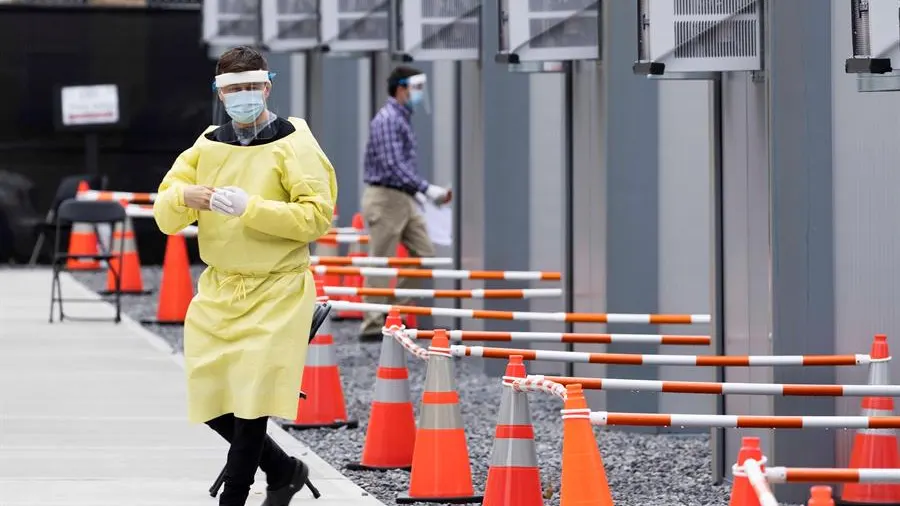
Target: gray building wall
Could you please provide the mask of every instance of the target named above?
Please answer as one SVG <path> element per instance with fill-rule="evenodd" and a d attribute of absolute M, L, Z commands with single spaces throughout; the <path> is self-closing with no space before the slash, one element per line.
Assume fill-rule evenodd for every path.
<path fill-rule="evenodd" d="M 725 278 L 723 354 L 865 353 L 874 332 L 893 334 L 900 322 L 893 306 L 898 278 L 892 268 L 898 246 L 891 221 L 899 209 L 891 192 L 898 182 L 890 162 L 900 157 L 893 133 L 900 124 L 900 98 L 893 94 L 860 94 L 853 77 L 843 74 L 843 61 L 850 52 L 849 13 L 845 0 L 833 0 L 830 9 L 821 9 L 818 1 L 766 2 L 766 72 L 725 74 L 719 84 L 701 81 L 651 81 L 631 74 L 635 51 L 635 6 L 626 2 L 604 2 L 603 62 L 574 62 L 572 71 L 574 110 L 565 109 L 565 78 L 562 74 L 518 75 L 493 62 L 496 45 L 496 0 L 485 4 L 484 53 L 480 62 L 437 62 L 423 65 L 431 79 L 432 116 L 416 115 L 424 173 L 438 183 L 454 185 L 455 245 L 442 251 L 464 269 L 561 270 L 573 277 L 575 311 L 699 313 L 711 311 L 712 188 L 717 136 L 721 132 Z M 307 116 L 340 169 L 342 225 L 358 210 L 361 152 L 373 94 L 359 88 L 381 89 L 388 62 L 372 73 L 368 60 L 334 60 L 291 55 L 291 92 L 284 98 L 295 113 Z M 714 464 L 721 475 L 729 473 L 742 435 L 760 434 L 769 458 L 781 465 L 845 464 L 852 432 L 727 430 L 714 443 L 722 451 Z M 591 408 L 627 411 L 711 413 L 717 408 L 714 396 L 589 392 Z M 723 403 L 727 414 L 858 414 L 858 400 L 728 396 Z M 729 368 L 723 372 L 727 382 L 864 383 L 865 368 Z M 714 380 L 716 370 L 684 367 L 609 367 L 576 363 L 575 375 L 649 379 Z M 575 331 L 707 334 L 709 327 L 575 325 Z M 563 299 L 530 301 L 459 301 L 459 307 L 561 311 Z M 691 347 L 578 346 L 579 351 L 692 354 L 714 352 Z M 461 320 L 464 329 L 563 330 L 563 325 Z M 566 125 L 572 121 L 572 195 L 565 194 Z M 573 263 L 566 265 L 566 210 L 572 206 Z M 529 364 L 530 372 L 563 373 L 562 364 Z M 800 502 L 803 486 L 780 489 L 779 498 Z M 472 288 L 517 285 L 467 282 L 444 284 Z M 298 77 L 311 68 L 320 78 L 301 84 Z M 715 118 L 715 90 L 721 89 L 722 115 Z M 502 361 L 484 364 L 491 375 L 503 371 Z M 436 325 L 456 328 L 457 323 L 445 318 Z"/>
<path fill-rule="evenodd" d="M 900 130 L 900 93 L 858 93 L 856 77 L 843 73 L 844 60 L 851 54 L 850 14 L 845 2 L 834 0 L 832 4 L 831 74 L 829 82 L 833 103 L 831 128 L 833 168 L 834 260 L 834 329 L 836 353 L 867 353 L 874 334 L 886 333 L 895 353 L 898 348 L 897 337 L 900 333 L 900 316 L 897 306 L 900 271 L 896 267 L 900 252 L 900 236 L 897 232 L 896 217 L 900 215 L 900 205 L 896 198 L 896 189 L 900 187 L 900 172 L 897 167 L 900 150 L 896 135 Z M 842 384 L 863 384 L 866 380 L 866 367 L 837 369 L 836 380 Z M 853 431 L 837 431 L 837 465 L 847 466 Z M 859 415 L 859 399 L 837 398 L 837 413 L 843 415 Z M 894 360 L 891 364 L 891 378 L 896 383 L 900 377 L 900 367 Z"/>
<path fill-rule="evenodd" d="M 766 2 L 766 70 L 764 83 L 745 73 L 726 76 L 723 82 L 723 144 L 725 284 L 725 354 L 831 354 L 835 351 L 832 201 L 831 104 L 832 97 L 831 10 L 818 8 L 819 1 Z M 806 429 L 801 431 L 759 431 L 768 458 L 779 465 L 814 466 L 834 460 L 834 436 L 827 431 Z M 834 413 L 834 400 L 829 398 L 780 398 L 729 396 L 724 404 L 727 414 L 826 415 Z M 726 370 L 726 381 L 797 383 L 834 383 L 836 368 L 769 367 Z M 735 460 L 741 437 L 755 431 L 728 429 L 721 461 L 713 463 L 721 473 Z M 781 501 L 801 502 L 809 491 L 803 486 L 779 486 L 778 496 Z"/>
<path fill-rule="evenodd" d="M 658 311 L 662 313 L 709 313 L 711 309 L 710 277 L 711 247 L 711 176 L 713 165 L 712 83 L 704 81 L 663 81 L 658 82 L 659 109 L 658 134 L 659 141 L 658 182 Z M 709 414 L 716 413 L 715 396 L 695 394 L 660 394 L 658 407 L 661 412 Z M 659 377 L 668 380 L 693 381 L 715 381 L 715 368 L 660 366 Z M 658 328 L 662 334 L 710 334 L 709 325 L 663 325 Z M 715 355 L 714 347 L 659 346 L 659 354 Z"/>
<path fill-rule="evenodd" d="M 636 313 L 656 313 L 659 305 L 659 245 L 658 92 L 656 83 L 628 72 L 635 58 L 637 3 L 603 2 L 605 29 L 603 35 L 603 78 L 600 83 L 604 100 L 605 139 L 601 162 L 605 164 L 604 194 L 605 219 L 605 307 L 595 309 L 599 312 Z M 654 393 L 635 394 L 631 392 L 612 391 L 605 394 L 606 408 L 617 411 L 654 412 L 658 410 L 658 395 Z M 619 378 L 658 379 L 658 367 L 609 365 L 605 369 L 606 376 Z M 653 346 L 614 343 L 605 347 L 611 353 L 652 353 L 656 351 Z M 640 325 L 607 325 L 607 331 L 614 333 L 656 333 L 656 327 Z"/>

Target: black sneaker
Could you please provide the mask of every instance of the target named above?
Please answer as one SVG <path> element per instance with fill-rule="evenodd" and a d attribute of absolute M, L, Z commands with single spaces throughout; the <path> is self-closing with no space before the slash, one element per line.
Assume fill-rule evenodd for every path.
<path fill-rule="evenodd" d="M 315 499 L 320 498 L 321 494 L 317 488 L 313 485 L 309 479 L 310 468 L 303 462 L 296 458 L 292 458 L 295 463 L 295 469 L 291 480 L 289 484 L 275 490 L 267 489 L 266 497 L 261 506 L 288 506 L 294 496 L 305 486 L 309 489 Z"/>

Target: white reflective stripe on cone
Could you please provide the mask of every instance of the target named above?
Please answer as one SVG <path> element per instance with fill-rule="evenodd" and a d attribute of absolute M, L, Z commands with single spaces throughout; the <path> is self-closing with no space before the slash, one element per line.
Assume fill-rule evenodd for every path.
<path fill-rule="evenodd" d="M 489 466 L 494 467 L 517 467 L 538 468 L 535 447 L 534 439 L 496 438 L 494 440 Z"/>
<path fill-rule="evenodd" d="M 306 367 L 317 367 L 336 366 L 337 364 L 336 355 L 332 344 L 317 344 L 314 340 L 308 347 L 306 362 Z"/>
<path fill-rule="evenodd" d="M 392 336 L 384 336 L 382 342 L 379 363 L 379 367 L 390 368 L 407 368 L 406 352 L 402 345 Z"/>
<path fill-rule="evenodd" d="M 423 404 L 423 408 L 419 424 L 419 429 L 432 429 L 436 430 L 459 429 L 463 429 L 463 423 L 458 404 Z"/>
<path fill-rule="evenodd" d="M 503 388 L 497 425 L 500 426 L 532 426 L 527 394 L 523 392 L 518 392 L 511 388 Z"/>
<path fill-rule="evenodd" d="M 408 379 L 394 379 L 376 378 L 375 390 L 373 400 L 374 402 L 389 403 L 411 403 L 411 397 Z"/>

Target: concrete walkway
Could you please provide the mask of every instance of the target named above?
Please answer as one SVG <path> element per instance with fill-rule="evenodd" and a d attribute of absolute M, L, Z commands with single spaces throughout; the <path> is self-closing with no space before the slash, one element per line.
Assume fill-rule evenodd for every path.
<path fill-rule="evenodd" d="M 223 465 L 227 449 L 226 443 L 206 427 L 186 422 L 185 389 L 180 356 L 173 354 L 166 343 L 133 321 L 90 323 L 80 322 L 48 323 L 51 276 L 50 270 L 0 270 L 0 505 L 5 506 L 152 506 L 212 506 L 218 503 L 206 492 Z M 271 422 L 269 434 L 290 454 L 300 457 L 312 467 L 312 479 L 324 496 L 315 501 L 306 489 L 297 495 L 291 505 L 312 504 L 319 506 L 384 506 Z M 107 303 L 68 303 L 65 311 L 72 316 L 104 316 L 114 311 Z M 62 280 L 64 297 L 96 298 L 95 294 L 66 274 Z M 265 478 L 260 474 L 248 505 L 260 505 L 264 497 Z"/>

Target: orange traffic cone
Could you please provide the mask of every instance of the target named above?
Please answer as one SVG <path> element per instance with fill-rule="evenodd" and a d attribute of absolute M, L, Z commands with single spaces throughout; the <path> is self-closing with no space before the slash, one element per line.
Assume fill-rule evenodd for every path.
<path fill-rule="evenodd" d="M 328 321 L 326 320 L 322 325 L 317 335 L 309 344 L 301 385 L 302 391 L 306 393 L 307 398 L 299 398 L 297 415 L 293 423 L 287 423 L 283 426 L 296 429 L 358 427 L 358 421 L 348 419 L 338 363 Z"/>
<path fill-rule="evenodd" d="M 811 496 L 806 506 L 835 506 L 832 495 L 832 488 L 829 486 L 813 486 L 810 490 Z"/>
<path fill-rule="evenodd" d="M 69 255 L 96 255 L 99 253 L 98 240 L 95 227 L 90 224 L 78 222 L 73 222 L 70 234 L 68 251 Z M 69 258 L 67 261 L 67 270 L 98 270 L 102 268 L 100 261 L 89 259 L 85 259 Z M 86 181 L 82 180 L 79 184 L 77 190 L 77 194 L 84 193 L 90 189 Z"/>
<path fill-rule="evenodd" d="M 483 497 L 474 495 L 467 443 L 459 407 L 455 379 L 453 375 L 449 341 L 445 330 L 436 329 L 429 350 L 425 389 L 422 399 L 422 407 L 416 438 L 408 493 L 398 496 L 396 500 L 401 504 L 425 502 L 463 504 L 482 503 Z"/>
<path fill-rule="evenodd" d="M 516 391 L 509 387 L 504 387 L 501 398 L 500 409 L 486 482 L 484 506 L 543 506 L 542 488 L 534 441 L 534 432 L 529 407 L 527 394 Z M 526 378 L 526 372 L 522 355 L 512 355 L 509 360 L 505 376 L 511 378 Z"/>
<path fill-rule="evenodd" d="M 416 434 L 416 425 L 409 384 L 406 351 L 392 336 L 383 336 L 373 399 L 365 442 L 360 462 L 347 465 L 348 470 L 383 470 L 394 469 L 411 470 Z M 401 326 L 400 314 L 393 309 L 387 316 L 385 327 Z"/>
<path fill-rule="evenodd" d="M 612 506 L 613 502 L 603 463 L 590 421 L 590 412 L 580 384 L 566 385 L 567 397 L 562 411 L 563 425 L 563 440 L 561 489 L 560 506 Z"/>
<path fill-rule="evenodd" d="M 136 245 L 136 241 L 131 218 L 126 215 L 124 225 L 117 224 L 112 235 L 111 246 L 113 257 L 110 261 L 107 277 L 107 289 L 99 293 L 106 295 L 116 293 L 116 272 L 121 278 L 121 294 L 142 295 L 153 293 L 152 289 L 145 290 L 143 287 L 140 260 Z M 127 207 L 128 201 L 122 201 L 123 207 Z M 121 244 L 124 251 L 118 251 Z"/>
<path fill-rule="evenodd" d="M 897 437 L 893 429 L 859 429 L 855 435 L 850 459 L 849 468 L 900 468 L 900 456 Z M 848 483 L 842 487 L 841 504 L 867 505 L 900 504 L 900 484 Z M 868 385 L 890 385 L 889 365 L 887 361 L 890 357 L 886 334 L 875 335 L 870 354 L 873 361 L 869 369 Z M 862 416 L 892 416 L 894 407 L 893 397 L 866 397 L 861 401 Z"/>
<path fill-rule="evenodd" d="M 362 320 L 364 315 L 362 311 L 356 310 L 344 310 L 340 311 L 336 311 L 333 320 Z M 363 277 L 359 275 L 343 275 L 342 286 L 359 288 L 363 287 Z M 362 243 L 351 243 L 348 249 L 348 257 L 366 257 L 367 254 Z M 356 213 L 353 217 L 352 222 L 352 226 L 361 235 L 365 230 L 364 221 L 361 213 Z M 341 300 L 358 303 L 363 301 L 361 297 L 357 295 L 340 296 Z"/>
<path fill-rule="evenodd" d="M 733 474 L 733 482 L 729 506 L 759 506 L 759 501 L 745 473 L 735 471 Z M 762 462 L 763 457 L 760 445 L 760 439 L 757 437 L 742 437 L 742 445 L 738 454 L 736 467 L 742 467 L 747 460 L 753 459 L 760 462 L 761 471 L 766 469 Z"/>
<path fill-rule="evenodd" d="M 190 265 L 185 238 L 178 234 L 168 236 L 164 260 L 160 292 L 159 292 L 157 316 L 155 320 L 151 319 L 142 320 L 142 323 L 162 325 L 183 325 L 188 308 L 194 295 L 193 288 L 193 282 L 190 271 Z"/>

